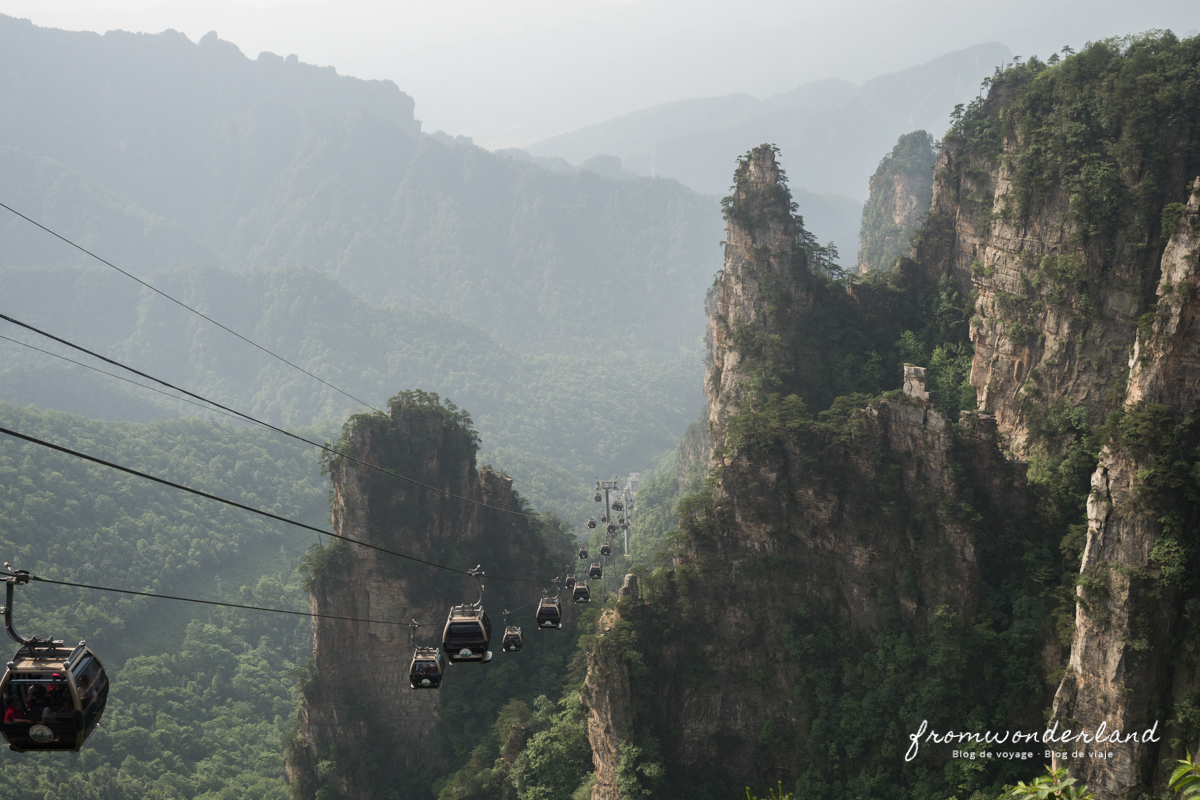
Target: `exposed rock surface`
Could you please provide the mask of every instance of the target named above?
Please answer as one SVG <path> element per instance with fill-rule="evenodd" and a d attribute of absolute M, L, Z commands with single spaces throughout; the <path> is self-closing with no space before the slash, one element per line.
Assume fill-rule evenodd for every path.
<path fill-rule="evenodd" d="M 708 402 L 707 415 L 712 447 L 722 448 L 726 423 L 740 411 L 750 387 L 744 366 L 742 348 L 734 347 L 734 337 L 746 330 L 777 338 L 784 336 L 789 318 L 806 315 L 812 308 L 813 297 L 808 288 L 803 252 L 796 246 L 797 224 L 786 201 L 786 190 L 773 149 L 764 146 L 755 149 L 750 157 L 739 161 L 734 178 L 735 185 L 728 211 L 724 266 L 706 299 L 708 319 L 706 338 L 705 387 Z M 784 350 L 782 370 L 793 371 L 802 368 L 806 353 Z"/>
<path fill-rule="evenodd" d="M 1200 603 L 1194 578 L 1200 513 L 1200 256 L 1197 252 L 1200 154 L 1194 72 L 1200 48 L 1165 33 L 1099 43 L 1058 67 L 1035 60 L 995 75 L 988 96 L 957 119 L 937 158 L 930 213 L 894 281 L 895 297 L 945 288 L 970 299 L 971 384 L 978 403 L 954 424 L 939 413 L 917 364 L 905 369 L 903 390 L 874 400 L 826 401 L 816 421 L 805 411 L 806 383 L 824 379 L 808 328 L 793 321 L 819 316 L 831 284 L 812 273 L 769 146 L 758 147 L 740 164 L 728 212 L 726 263 L 709 295 L 706 382 L 712 458 L 711 488 L 682 503 L 675 573 L 642 579 L 640 600 L 626 599 L 605 619 L 584 693 L 598 722 L 590 731 L 599 771 L 630 778 L 623 742 L 659 750 L 674 782 L 701 779 L 730 786 L 805 779 L 808 796 L 874 796 L 871 779 L 925 798 L 972 791 L 969 774 L 932 754 L 924 772 L 891 771 L 889 751 L 916 710 L 940 707 L 917 697 L 893 722 L 890 736 L 838 739 L 841 719 L 888 721 L 885 683 L 915 658 L 947 656 L 956 646 L 886 650 L 882 640 L 919 641 L 929 630 L 969 626 L 974 647 L 1016 644 L 1027 649 L 996 671 L 1007 651 L 976 665 L 984 676 L 942 674 L 945 704 L 1003 701 L 1004 708 L 954 707 L 940 729 L 1040 729 L 1048 706 L 1047 679 L 1064 669 L 1052 712 L 1062 730 L 1157 731 L 1158 741 L 1114 746 L 1114 758 L 1073 760 L 1066 765 L 1103 800 L 1161 793 L 1173 759 L 1200 745 Z M 1072 560 L 1086 496 L 1086 541 L 1076 590 Z M 823 695 L 845 704 L 846 715 L 818 716 Z M 593 800 L 616 800 L 615 778 L 596 783 Z M 858 308 L 875 280 L 846 291 Z M 951 663 L 931 659 L 910 681 Z M 870 769 L 838 771 L 860 757 Z M 1036 765 L 1021 765 L 1023 781 L 1037 776 Z"/>
<path fill-rule="evenodd" d="M 589 710 L 588 734 L 592 747 L 596 778 L 591 797 L 619 800 L 622 796 L 617 784 L 617 769 L 621 758 L 620 743 L 630 738 L 633 719 L 631 707 L 631 679 L 628 666 L 617 654 L 601 649 L 595 649 L 589 654 L 588 669 L 589 678 L 581 693 L 581 700 Z M 602 637 L 611 630 L 618 619 L 616 610 L 608 610 L 602 615 L 597 625 L 597 634 Z"/>
<path fill-rule="evenodd" d="M 364 547 L 330 541 L 312 571 L 311 609 L 318 614 L 371 619 L 372 623 L 314 619 L 314 679 L 303 686 L 296 745 L 290 749 L 287 767 L 294 797 L 306 798 L 323 788 L 338 797 L 366 800 L 381 795 L 382 787 L 434 758 L 426 740 L 439 717 L 439 703 L 454 695 L 457 670 L 482 669 L 475 665 L 452 665 L 440 691 L 412 691 L 407 682 L 412 651 L 408 620 L 422 621 L 417 643 L 438 646 L 449 605 L 476 601 L 480 591 L 472 578 L 434 570 Z M 475 438 L 463 419 L 420 393 L 392 399 L 390 416 L 362 415 L 354 419 L 340 448 L 354 458 L 336 458 L 331 465 L 334 532 L 351 539 L 441 563 L 481 563 L 495 574 L 528 574 L 539 568 L 541 549 L 525 519 L 503 512 L 517 509 L 510 480 L 489 470 L 475 471 Z M 509 602 L 510 584 L 488 584 L 484 605 L 492 610 L 494 637 L 504 631 L 497 611 Z M 371 470 L 361 462 L 378 465 L 431 486 L 433 490 Z"/>
<path fill-rule="evenodd" d="M 867 636 L 880 628 L 882 614 L 898 613 L 904 626 L 923 629 L 934 609 L 945 607 L 963 620 L 976 612 L 980 601 L 979 547 L 989 534 L 979 515 L 962 512 L 964 502 L 1022 513 L 1025 498 L 1020 470 L 1003 460 L 993 419 L 968 413 L 957 426 L 919 399 L 902 397 L 851 412 L 845 423 L 846 446 L 829 430 L 811 424 L 780 450 L 757 450 L 736 427 L 739 415 L 756 410 L 755 373 L 765 366 L 759 353 L 736 346 L 734 332 L 748 328 L 782 336 L 776 313 L 803 315 L 810 304 L 809 276 L 788 218 L 786 194 L 762 190 L 779 179 L 772 148 L 763 146 L 738 167 L 738 184 L 752 192 L 752 212 L 729 215 L 725 269 L 710 293 L 706 383 L 714 460 L 722 469 L 705 512 L 710 523 L 677 553 L 678 571 L 706 588 L 693 600 L 682 602 L 678 624 L 696 635 L 656 642 L 654 675 L 695 675 L 663 686 L 630 677 L 630 663 L 604 644 L 625 622 L 647 627 L 658 609 L 675 607 L 661 597 L 625 600 L 604 618 L 582 698 L 592 711 L 589 729 L 598 776 L 592 800 L 618 800 L 615 776 L 622 741 L 641 737 L 633 709 L 653 705 L 656 722 L 671 737 L 659 743 L 669 767 L 742 785 L 760 783 L 763 774 L 796 779 L 796 751 L 760 739 L 765 725 L 806 753 L 821 747 L 806 730 L 812 701 L 791 691 L 805 668 L 780 644 L 798 608 Z M 802 381 L 807 358 L 802 346 L 781 356 Z M 921 370 L 910 371 L 911 392 L 926 397 Z M 897 591 L 905 572 L 918 590 Z"/>
<path fill-rule="evenodd" d="M 921 218 L 931 207 L 935 154 L 933 138 L 926 131 L 915 131 L 901 137 L 891 152 L 883 158 L 869 181 L 869 196 L 863 211 L 857 271 L 864 275 L 873 270 L 889 270 L 895 257 L 908 253 L 909 242 L 919 227 Z"/>
<path fill-rule="evenodd" d="M 1056 698 L 1054 716 L 1077 729 L 1093 731 L 1102 723 L 1125 734 L 1155 728 L 1159 739 L 1168 737 L 1167 722 L 1155 709 L 1170 709 L 1200 678 L 1195 656 L 1181 650 L 1173 635 L 1179 622 L 1178 585 L 1162 573 L 1165 558 L 1154 550 L 1163 537 L 1163 519 L 1171 510 L 1170 497 L 1146 495 L 1147 472 L 1161 467 L 1162 453 L 1149 452 L 1143 447 L 1115 443 L 1105 448 L 1092 481 L 1093 493 L 1088 502 L 1088 534 L 1081 572 L 1093 581 L 1080 586 L 1071 659 Z M 1200 177 L 1162 258 L 1157 307 L 1151 324 L 1140 331 L 1130 361 L 1129 386 L 1125 396 L 1126 413 L 1145 415 L 1161 408 L 1159 423 L 1180 423 L 1200 407 Z M 1158 762 L 1159 744 L 1141 742 L 1110 748 L 1117 755 L 1111 760 L 1082 760 L 1072 765 L 1072 773 L 1097 791 L 1098 798 L 1123 798 L 1141 793 L 1158 772 L 1160 780 L 1171 770 Z M 1185 539 L 1194 539 L 1194 530 L 1188 530 Z"/>

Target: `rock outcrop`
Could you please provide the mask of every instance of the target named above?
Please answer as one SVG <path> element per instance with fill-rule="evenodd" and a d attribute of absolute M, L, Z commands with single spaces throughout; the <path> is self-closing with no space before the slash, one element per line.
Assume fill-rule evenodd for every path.
<path fill-rule="evenodd" d="M 428 743 L 443 701 L 456 696 L 468 670 L 495 668 L 454 664 L 440 691 L 412 691 L 407 683 L 411 651 L 409 619 L 424 623 L 415 636 L 418 644 L 439 645 L 448 606 L 477 600 L 480 588 L 471 578 L 406 561 L 374 549 L 331 540 L 309 564 L 312 611 L 324 615 L 372 620 L 363 622 L 323 618 L 314 619 L 314 659 L 310 679 L 301 686 L 300 722 L 287 762 L 294 798 L 310 798 L 322 789 L 334 796 L 362 800 L 390 795 L 396 786 L 442 757 Z M 525 518 L 508 512 L 519 510 L 509 479 L 475 466 L 476 437 L 465 414 L 423 392 L 402 393 L 390 402 L 390 415 L 360 415 L 349 422 L 338 449 L 351 457 L 331 460 L 333 530 L 350 539 L 438 563 L 470 568 L 481 562 L 489 573 L 511 575 L 534 574 L 543 567 L 543 548 Z M 517 605 L 511 584 L 486 583 L 485 606 L 492 611 L 495 638 L 504 632 L 498 610 Z M 363 461 L 407 477 L 405 481 L 365 466 Z"/>
<path fill-rule="evenodd" d="M 959 117 L 938 152 L 930 212 L 895 275 L 847 287 L 809 263 L 813 239 L 788 212 L 788 196 L 769 145 L 754 149 L 738 166 L 735 191 L 728 201 L 726 262 L 709 295 L 706 377 L 712 468 L 706 490 L 682 501 L 673 572 L 652 573 L 604 619 L 583 694 L 597 720 L 590 732 L 599 774 L 592 800 L 613 800 L 636 776 L 634 749 L 660 757 L 673 786 L 797 784 L 807 796 L 880 796 L 897 786 L 917 797 L 967 796 L 1038 776 L 1038 764 L 957 759 L 927 743 L 912 767 L 903 760 L 907 737 L 926 721 L 933 731 L 1043 730 L 1048 716 L 1062 730 L 1152 734 L 1105 748 L 1113 757 L 1068 759 L 1064 764 L 1102 800 L 1161 793 L 1173 759 L 1200 746 L 1200 598 L 1195 577 L 1200 516 L 1200 180 L 1200 102 L 1189 76 L 1200 63 L 1200 46 L 1158 33 L 1120 43 L 1103 42 L 1057 67 L 1034 60 L 995 76 L 989 94 Z M 902 388 L 869 398 L 851 372 L 871 362 L 846 355 L 856 343 L 943 356 L 904 366 Z M 923 351 L 911 317 L 885 319 L 892 302 L 919 308 L 913 297 L 941 297 L 930 309 L 948 322 Z M 969 382 L 957 421 L 940 411 L 948 357 L 970 360 Z"/>
<path fill-rule="evenodd" d="M 862 408 L 843 409 L 826 424 L 813 421 L 796 395 L 780 399 L 774 379 L 786 372 L 789 383 L 803 384 L 811 356 L 790 322 L 810 309 L 814 277 L 809 273 L 771 147 L 753 150 L 738 167 L 737 190 L 729 216 L 725 268 L 710 293 L 706 386 L 715 480 L 711 493 L 686 502 L 675 574 L 650 576 L 603 619 L 582 697 L 591 710 L 590 735 L 598 777 L 592 800 L 617 800 L 623 742 L 660 755 L 673 775 L 734 786 L 761 783 L 767 775 L 794 782 L 804 759 L 827 760 L 814 729 L 825 712 L 803 688 L 813 675 L 801 629 L 810 624 L 844 637 L 848 650 L 861 654 L 881 629 L 918 636 L 938 619 L 968 620 L 979 611 L 990 578 L 981 573 L 981 555 L 994 534 L 982 520 L 1001 509 L 1014 520 L 1028 511 L 1022 470 L 1001 456 L 994 418 L 973 413 L 951 422 L 928 403 L 921 370 L 910 369 L 905 392 Z"/>
<path fill-rule="evenodd" d="M 933 169 L 936 155 L 933 138 L 926 131 L 915 131 L 901 137 L 891 152 L 883 158 L 869 181 L 869 196 L 863 210 L 857 270 L 863 276 L 873 270 L 889 270 L 895 257 L 907 254 L 910 240 L 920 226 L 921 217 L 930 209 L 933 184 Z"/>
<path fill-rule="evenodd" d="M 1161 782 L 1170 766 L 1159 762 L 1159 740 L 1182 735 L 1178 721 L 1170 731 L 1161 711 L 1173 708 L 1200 684 L 1200 671 L 1192 637 L 1177 637 L 1179 627 L 1188 625 L 1179 598 L 1186 561 L 1182 552 L 1195 541 L 1195 522 L 1182 507 L 1187 488 L 1172 476 L 1172 460 L 1188 456 L 1179 445 L 1196 443 L 1187 423 L 1200 406 L 1200 184 L 1199 177 L 1162 258 L 1156 310 L 1138 332 L 1131 358 L 1120 437 L 1103 449 L 1087 505 L 1088 528 L 1071 658 L 1055 701 L 1054 718 L 1079 730 L 1094 731 L 1102 724 L 1125 735 L 1155 730 L 1154 741 L 1113 746 L 1114 759 L 1083 759 L 1071 764 L 1073 774 L 1096 791 L 1099 798 L 1122 798 L 1141 794 L 1157 775 Z M 1200 745 L 1193 730 L 1184 747 L 1190 751 Z M 1199 619 L 1190 621 L 1190 634 L 1200 630 Z"/>

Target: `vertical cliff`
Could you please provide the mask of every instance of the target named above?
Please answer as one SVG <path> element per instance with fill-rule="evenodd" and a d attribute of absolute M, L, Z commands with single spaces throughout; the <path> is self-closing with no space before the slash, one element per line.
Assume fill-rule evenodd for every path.
<path fill-rule="evenodd" d="M 1155 33 L 1098 43 L 1059 64 L 1033 61 L 995 76 L 986 99 L 968 108 L 945 139 L 937 162 L 932 211 L 915 243 L 913 256 L 928 275 L 948 276 L 975 297 L 970 333 L 974 349 L 971 377 L 981 408 L 993 413 L 1012 456 L 1028 459 L 1043 507 L 1058 507 L 1064 552 L 1079 554 L 1070 657 L 1053 707 L 1054 718 L 1071 729 L 1145 730 L 1159 720 L 1163 742 L 1115 747 L 1113 759 L 1082 759 L 1068 766 L 1104 800 L 1146 793 L 1172 757 L 1200 737 L 1196 704 L 1194 583 L 1196 496 L 1194 479 L 1183 474 L 1193 464 L 1197 331 L 1191 324 L 1195 261 L 1193 176 L 1200 170 L 1200 92 L 1192 76 L 1200 63 L 1200 40 Z"/>
<path fill-rule="evenodd" d="M 723 446 L 726 422 L 738 414 L 750 393 L 781 389 L 783 380 L 795 376 L 798 366 L 804 373 L 811 370 L 812 355 L 792 345 L 791 325 L 811 312 L 814 299 L 804 250 L 798 246 L 798 222 L 774 148 L 762 145 L 737 164 L 732 192 L 724 203 L 727 225 L 724 265 L 706 299 L 707 319 L 705 376 L 711 444 L 719 450 Z M 755 353 L 768 348 L 774 358 L 773 371 L 752 374 Z"/>
<path fill-rule="evenodd" d="M 1101 453 L 1087 505 L 1087 542 L 1083 553 L 1073 651 L 1054 704 L 1055 718 L 1077 729 L 1094 730 L 1102 723 L 1125 734 L 1154 728 L 1167 745 L 1143 742 L 1112 748 L 1117 756 L 1111 760 L 1080 760 L 1071 771 L 1106 799 L 1135 795 L 1171 771 L 1159 758 L 1166 751 L 1200 747 L 1200 719 L 1195 696 L 1200 685 L 1200 602 L 1196 598 L 1194 566 L 1199 478 L 1190 472 L 1200 463 L 1200 359 L 1200 181 L 1197 177 L 1189 202 L 1181 209 L 1169 210 L 1175 229 L 1162 257 L 1156 308 L 1141 321 L 1131 356 L 1124 406 L 1111 420 L 1112 437 Z"/>
<path fill-rule="evenodd" d="M 787 192 L 769 145 L 754 149 L 740 164 L 727 211 L 726 263 L 710 294 L 706 385 L 713 465 L 706 490 L 681 502 L 673 571 L 658 570 L 604 619 L 582 696 L 591 709 L 597 800 L 645 790 L 667 797 L 782 781 L 804 798 L 998 796 L 1005 784 L 1037 776 L 1038 763 L 952 757 L 950 748 L 925 744 L 911 763 L 903 753 L 922 720 L 936 731 L 1041 730 L 1049 716 L 1073 730 L 1157 728 L 1160 741 L 1112 748 L 1113 759 L 1077 759 L 1066 764 L 1104 800 L 1147 794 L 1158 789 L 1172 758 L 1200 744 L 1200 601 L 1196 567 L 1200 498 L 1200 421 L 1197 417 L 1197 279 L 1195 175 L 1200 174 L 1200 42 L 1159 33 L 1099 42 L 1066 59 L 1032 60 L 992 77 L 986 97 L 960 111 L 938 154 L 929 215 L 897 270 L 849 284 L 818 262 L 801 220 L 788 213 Z"/>
<path fill-rule="evenodd" d="M 428 626 L 418 630 L 418 644 L 438 645 L 449 605 L 475 601 L 480 593 L 474 579 L 403 560 L 368 548 L 335 541 L 323 544 L 308 560 L 312 609 L 319 614 L 376 620 L 382 624 L 326 619 L 314 620 L 314 659 L 301 686 L 300 726 L 288 748 L 288 772 L 296 799 L 328 795 L 367 799 L 392 796 L 399 789 L 418 797 L 435 778 L 448 772 L 447 747 L 470 750 L 474 743 L 438 726 L 446 703 L 470 714 L 470 705 L 482 702 L 477 714 L 493 716 L 506 696 L 480 701 L 479 691 L 501 666 L 452 665 L 440 691 L 411 691 L 406 678 L 412 653 L 407 622 L 414 618 Z M 338 449 L 354 458 L 334 458 L 329 463 L 334 531 L 345 537 L 461 569 L 481 564 L 490 574 L 529 577 L 552 573 L 540 535 L 527 518 L 507 512 L 522 511 L 509 479 L 475 467 L 476 436 L 465 413 L 423 392 L 405 392 L 390 401 L 388 415 L 358 415 L 348 423 Z M 524 605 L 539 587 L 488 580 L 484 599 L 497 637 L 503 632 L 502 608 Z M 404 481 L 365 467 L 363 461 L 411 478 Z M 492 648 L 503 664 L 497 641 Z"/>
<path fill-rule="evenodd" d="M 910 240 L 919 227 L 922 217 L 930 208 L 933 184 L 933 171 L 936 155 L 933 138 L 926 131 L 916 131 L 901 136 L 891 152 L 883 158 L 869 181 L 869 197 L 864 206 L 861 225 L 857 272 L 863 276 L 873 270 L 889 270 L 896 257 L 908 254 Z"/>
<path fill-rule="evenodd" d="M 1034 719 L 1036 693 L 983 702 L 971 695 L 995 669 L 986 665 L 1004 647 L 1036 659 L 1037 637 L 1014 637 L 1015 622 L 1037 625 L 1038 612 L 1016 607 L 1001 585 L 1034 536 L 1022 531 L 1030 515 L 1022 468 L 1003 459 L 993 418 L 969 412 L 952 421 L 929 402 L 920 370 L 910 369 L 908 387 L 881 398 L 836 402 L 814 417 L 800 393 L 823 372 L 826 356 L 816 345 L 811 316 L 834 295 L 868 308 L 874 297 L 868 289 L 858 294 L 809 269 L 801 221 L 792 216 L 773 148 L 763 145 L 740 162 L 728 214 L 726 265 L 710 293 L 706 384 L 713 464 L 708 490 L 683 501 L 674 571 L 659 570 L 642 581 L 641 596 L 625 598 L 603 620 L 581 697 L 591 710 L 590 732 L 597 773 L 593 799 L 612 800 L 639 790 L 673 794 L 804 778 L 818 785 L 916 777 L 899 756 L 872 779 L 874 752 L 892 753 L 923 717 L 947 725 L 980 714 Z M 870 707 L 871 721 L 855 727 L 843 721 L 847 701 Z M 1000 681 L 1027 682 L 1031 670 L 1016 665 Z M 968 623 L 985 609 L 997 618 L 972 629 Z M 945 674 L 959 681 L 948 692 Z"/>

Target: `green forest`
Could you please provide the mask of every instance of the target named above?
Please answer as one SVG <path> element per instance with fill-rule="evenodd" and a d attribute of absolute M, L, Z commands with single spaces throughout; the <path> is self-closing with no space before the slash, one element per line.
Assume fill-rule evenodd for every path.
<path fill-rule="evenodd" d="M 729 752 L 746 752 L 762 785 L 729 784 L 715 763 L 687 774 L 671 759 L 681 734 L 655 714 L 706 675 L 698 565 L 678 567 L 685 554 L 709 569 L 718 522 L 702 389 L 705 293 L 720 265 L 720 220 L 749 212 L 667 180 L 559 172 L 418 130 L 410 99 L 391 84 L 357 81 L 271 56 L 252 61 L 218 38 L 77 36 L 0 17 L 0 45 L 20 42 L 1 81 L 56 90 L 40 59 L 99 59 L 117 78 L 91 83 L 87 103 L 26 128 L 0 120 L 0 193 L 56 229 L 373 407 L 401 406 L 451 418 L 476 461 L 510 477 L 542 557 L 569 561 L 578 544 L 601 545 L 591 485 L 641 471 L 628 556 L 618 546 L 595 601 L 526 653 L 448 678 L 429 732 L 432 756 L 422 769 L 371 785 L 384 800 L 586 800 L 596 782 L 583 681 L 598 658 L 621 665 L 637 686 L 630 708 L 639 733 L 620 744 L 615 780 L 622 798 L 783 799 L 996 800 L 1033 775 L 1032 764 L 905 766 L 897 757 L 905 726 L 926 712 L 945 725 L 1029 723 L 1057 684 L 1042 666 L 1070 650 L 1077 587 L 1097 588 L 1079 573 L 1093 472 L 1104 444 L 1142 449 L 1160 460 L 1141 475 L 1148 500 L 1169 506 L 1156 580 L 1196 610 L 1195 546 L 1188 537 L 1200 491 L 1195 426 L 1144 408 L 1098 418 L 1027 391 L 1033 453 L 1021 476 L 1033 504 L 1017 509 L 990 505 L 994 477 L 971 464 L 961 435 L 948 468 L 955 485 L 922 504 L 885 485 L 869 487 L 870 512 L 920 539 L 940 512 L 988 531 L 979 615 L 965 623 L 940 607 L 920 629 L 902 621 L 899 603 L 920 597 L 915 574 L 902 569 L 895 586 L 874 586 L 884 612 L 872 638 L 847 632 L 824 607 L 797 605 L 776 637 L 807 715 L 796 725 L 766 721 L 745 741 L 721 741 Z M 48 579 L 299 612 L 286 615 L 35 583 L 17 588 L 13 622 L 20 633 L 88 642 L 106 665 L 113 687 L 101 726 L 80 754 L 16 754 L 0 763 L 0 798 L 233 800 L 335 797 L 328 786 L 288 783 L 283 757 L 296 749 L 300 689 L 317 686 L 309 592 L 351 546 L 0 434 L 0 560 Z M 865 277 L 851 276 L 798 216 L 796 242 L 812 305 L 803 316 L 777 304 L 784 288 L 763 277 L 768 317 L 783 333 L 728 329 L 731 349 L 755 364 L 746 409 L 729 420 L 725 450 L 767 463 L 797 452 L 814 486 L 849 493 L 864 409 L 906 400 L 900 390 L 904 364 L 925 365 L 932 406 L 953 423 L 977 405 L 972 373 L 975 294 L 947 275 L 930 281 L 906 248 L 916 230 L 892 223 L 885 204 L 868 202 L 863 215 Z M 1067 193 L 1079 240 L 1107 258 L 1126 240 L 1138 255 L 1161 248 L 1183 215 L 1181 180 L 1154 150 L 1169 133 L 1197 129 L 1200 39 L 1154 32 L 996 71 L 979 102 L 956 109 L 946 141 L 1006 165 L 1015 191 L 993 217 L 1026 222 L 1058 191 Z M 0 324 L 0 425 L 324 530 L 331 529 L 330 455 L 290 438 L 54 357 L 111 368 L 15 325 Z M 1 312 L 309 439 L 333 444 L 374 411 L 234 338 L 12 216 L 0 219 Z M 929 176 L 936 148 L 928 133 L 912 132 L 879 162 L 880 192 L 904 176 Z M 368 752 L 336 753 L 316 766 L 321 777 L 384 773 L 386 741 Z M 110 141 L 86 143 L 86 114 L 103 118 L 112 137 L 156 142 L 155 159 L 130 158 Z M 1182 743 L 1200 736 L 1196 691 L 1161 711 Z M 158 115 L 133 100 L 172 84 L 191 86 L 197 98 Z M 1086 279 L 1067 259 L 1050 259 L 1037 274 L 1087 296 Z M 904 460 L 881 452 L 870 467 L 897 480 Z M 615 597 L 624 575 L 637 576 L 645 603 Z M 788 580 L 786 560 L 768 555 L 762 574 Z M 1190 135 L 1179 158 L 1200 165 L 1200 138 Z M 1194 620 L 1176 629 L 1181 648 L 1198 644 Z M 371 702 L 346 686 L 350 716 Z M 599 637 L 600 617 L 616 610 L 621 619 Z M 766 687 L 765 668 L 753 665 L 745 680 Z M 917 251 L 947 231 L 921 230 Z M 784 353 L 806 353 L 802 375 Z M 777 766 L 805 747 L 805 761 Z"/>

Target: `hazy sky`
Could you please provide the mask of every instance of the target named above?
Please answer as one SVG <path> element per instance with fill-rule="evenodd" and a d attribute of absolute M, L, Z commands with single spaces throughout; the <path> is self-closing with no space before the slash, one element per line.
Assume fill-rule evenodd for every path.
<path fill-rule="evenodd" d="M 622 0 L 244 0 L 0 0 L 0 13 L 29 18 L 38 25 L 76 30 L 182 31 L 194 40 L 213 29 L 252 58 L 265 49 L 359 77 L 391 79 L 414 98 L 425 130 L 470 135 L 486 147 L 518 146 L 665 101 L 738 92 L 764 97 L 821 77 L 841 77 L 857 82 L 984 41 L 1001 41 L 1021 56 L 1046 55 L 1066 45 L 1153 28 L 1170 28 L 1181 34 L 1200 28 L 1200 4 L 1194 0 L 1010 0 L 999 2 L 936 0 L 903 3 L 892 0 Z"/>

